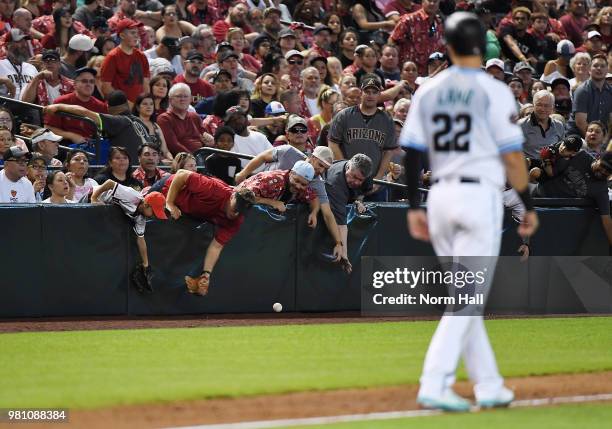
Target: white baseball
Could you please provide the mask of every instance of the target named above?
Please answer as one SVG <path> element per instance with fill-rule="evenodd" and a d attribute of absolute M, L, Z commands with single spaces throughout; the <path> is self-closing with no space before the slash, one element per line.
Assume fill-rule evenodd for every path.
<path fill-rule="evenodd" d="M 279 312 L 281 312 L 283 307 L 282 308 L 282 304 L 278 303 L 274 303 L 273 306 L 273 310 L 278 313 Z"/>

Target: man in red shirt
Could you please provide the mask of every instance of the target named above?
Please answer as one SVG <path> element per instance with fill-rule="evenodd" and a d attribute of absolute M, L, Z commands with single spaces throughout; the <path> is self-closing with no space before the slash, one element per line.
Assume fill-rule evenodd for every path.
<path fill-rule="evenodd" d="M 125 19 L 133 20 L 139 24 L 138 29 L 138 36 L 140 40 L 140 49 L 145 50 L 151 48 L 148 39 L 146 31 L 144 29 L 144 24 L 136 19 L 135 15 L 137 10 L 136 6 L 137 2 L 136 0 L 120 0 L 118 9 L 114 15 L 108 20 L 108 25 L 111 31 L 120 35 L 119 23 Z"/>
<path fill-rule="evenodd" d="M 129 101 L 133 103 L 138 96 L 144 93 L 146 87 L 148 91 L 150 74 L 148 61 L 145 55 L 137 48 L 138 44 L 138 28 L 143 25 L 129 19 L 123 19 L 117 23 L 117 32 L 121 40 L 120 45 L 111 50 L 104 60 L 101 67 L 102 91 L 105 97 L 115 90 L 120 90 L 124 92 Z"/>
<path fill-rule="evenodd" d="M 169 91 L 170 104 L 169 109 L 158 117 L 157 121 L 163 132 L 166 142 L 169 151 L 174 155 L 180 152 L 185 152 L 192 153 L 201 148 L 211 136 L 206 133 L 199 115 L 193 112 L 188 111 L 192 97 L 189 86 L 184 83 L 175 83 Z"/>
<path fill-rule="evenodd" d="M 95 78 L 97 73 L 95 69 L 85 67 L 77 70 L 74 82 L 74 92 L 57 97 L 54 101 L 55 104 L 65 104 L 81 106 L 91 111 L 98 113 L 108 113 L 107 104 L 92 96 L 95 88 Z M 45 122 L 51 131 L 74 143 L 83 143 L 93 135 L 93 129 L 84 125 L 83 121 L 59 115 L 46 115 Z"/>
<path fill-rule="evenodd" d="M 203 296 L 207 294 L 211 275 L 223 248 L 238 231 L 244 219 L 244 212 L 256 202 L 253 192 L 247 189 L 233 189 L 221 180 L 213 177 L 204 176 L 187 170 L 180 170 L 168 178 L 161 191 L 166 197 L 166 207 L 170 212 L 173 219 L 179 219 L 183 212 L 197 219 L 211 223 L 216 226 L 215 235 L 207 249 L 203 265 L 203 273 L 197 277 L 184 276 L 189 293 Z"/>
<path fill-rule="evenodd" d="M 192 16 L 191 23 L 196 26 L 203 24 L 207 24 L 211 26 L 218 20 L 222 18 L 222 16 L 219 12 L 217 8 L 209 4 L 209 0 L 195 0 L 194 2 L 187 6 L 187 10 Z"/>
<path fill-rule="evenodd" d="M 176 76 L 173 83 L 185 83 L 190 87 L 192 99 L 190 104 L 195 105 L 201 100 L 215 95 L 214 86 L 199 77 L 204 67 L 204 57 L 199 51 L 190 51 L 184 64 L 185 70 L 183 74 Z"/>
<path fill-rule="evenodd" d="M 429 56 L 434 52 L 445 52 L 444 41 L 443 23 L 437 15 L 439 10 L 439 0 L 423 0 L 422 5 L 422 9 L 416 12 L 402 16 L 389 38 L 389 42 L 398 46 L 400 53 L 399 55 L 400 63 L 407 61 L 413 61 L 418 67 L 419 76 L 427 76 L 427 63 Z"/>
<path fill-rule="evenodd" d="M 561 17 L 560 21 L 564 28 L 570 41 L 572 41 L 575 47 L 578 48 L 583 45 L 583 31 L 585 26 L 588 22 L 588 18 L 585 17 L 586 13 L 586 0 L 571 0 L 569 6 L 569 13 Z"/>

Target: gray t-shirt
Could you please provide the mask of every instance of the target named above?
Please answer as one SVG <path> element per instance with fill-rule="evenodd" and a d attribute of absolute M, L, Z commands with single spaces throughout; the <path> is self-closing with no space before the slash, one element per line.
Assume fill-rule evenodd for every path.
<path fill-rule="evenodd" d="M 542 147 L 557 143 L 565 138 L 565 128 L 563 123 L 554 119 L 549 119 L 549 126 L 548 130 L 544 131 L 537 121 L 534 114 L 533 114 L 521 119 L 518 123 L 525 134 L 526 141 L 523 145 L 523 151 L 526 156 L 533 159 L 540 159 L 540 150 Z"/>
<path fill-rule="evenodd" d="M 335 161 L 328 171 L 325 186 L 332 212 L 338 225 L 347 225 L 347 204 L 355 200 L 360 195 L 364 194 L 372 188 L 373 181 L 369 180 L 364 181 L 361 188 L 357 189 L 353 189 L 348 186 L 345 175 L 348 160 Z"/>
<path fill-rule="evenodd" d="M 297 161 L 304 160 L 308 156 L 291 145 L 285 144 L 273 148 L 272 154 L 273 158 L 273 162 L 265 165 L 264 171 L 281 170 L 290 170 Z M 321 176 L 317 176 L 310 182 L 309 186 L 316 194 L 321 205 L 329 202 L 325 187 L 325 182 Z"/>
<path fill-rule="evenodd" d="M 377 110 L 373 116 L 369 117 L 363 115 L 357 105 L 343 110 L 335 116 L 331 123 L 328 139 L 340 146 L 345 159 L 350 159 L 354 154 L 362 153 L 370 157 L 373 165 L 372 175 L 376 174 L 379 168 L 383 151 L 394 149 L 398 146 L 395 135 L 395 127 L 393 121 L 389 115 L 381 110 Z"/>
<path fill-rule="evenodd" d="M 591 78 L 578 87 L 574 92 L 573 111 L 567 125 L 568 130 L 568 134 L 578 134 L 583 136 L 580 132 L 575 121 L 576 113 L 587 113 L 587 124 L 597 119 L 607 125 L 612 111 L 612 86 L 605 82 L 601 91 L 594 85 Z"/>

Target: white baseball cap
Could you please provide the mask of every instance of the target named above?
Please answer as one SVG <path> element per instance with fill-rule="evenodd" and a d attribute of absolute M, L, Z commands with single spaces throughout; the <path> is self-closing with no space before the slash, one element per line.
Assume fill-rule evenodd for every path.
<path fill-rule="evenodd" d="M 491 67 L 497 67 L 504 72 L 505 66 L 504 62 L 501 59 L 497 58 L 491 58 L 486 62 L 485 69 L 487 70 Z"/>
<path fill-rule="evenodd" d="M 54 133 L 48 129 L 43 129 L 35 132 L 31 139 L 32 144 L 36 144 L 44 140 L 48 140 L 53 142 L 57 142 L 63 139 L 62 138 L 62 137 Z"/>
<path fill-rule="evenodd" d="M 313 156 L 323 163 L 326 167 L 330 167 L 333 162 L 333 152 L 329 147 L 325 146 L 318 146 L 313 150 L 312 156 Z"/>
<path fill-rule="evenodd" d="M 304 59 L 304 55 L 299 51 L 294 49 L 289 51 L 285 54 L 285 59 L 287 59 L 287 60 L 294 56 L 299 56 Z"/>
<path fill-rule="evenodd" d="M 314 168 L 311 164 L 306 161 L 297 161 L 291 170 L 293 172 L 307 180 L 309 182 L 313 180 L 314 176 Z"/>
<path fill-rule="evenodd" d="M 86 52 L 91 50 L 94 46 L 94 42 L 90 37 L 83 34 L 76 34 L 70 38 L 69 43 L 69 48 L 75 50 L 80 51 L 84 51 Z"/>
<path fill-rule="evenodd" d="M 587 39 L 592 39 L 590 38 L 597 37 L 602 38 L 602 36 L 600 32 L 593 30 L 594 31 L 589 31 L 587 34 Z"/>

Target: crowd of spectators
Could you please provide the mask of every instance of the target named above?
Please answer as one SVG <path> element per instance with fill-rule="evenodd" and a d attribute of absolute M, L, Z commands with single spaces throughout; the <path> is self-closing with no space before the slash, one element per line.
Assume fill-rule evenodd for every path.
<path fill-rule="evenodd" d="M 410 107 L 411 98 L 420 85 L 450 66 L 445 50 L 443 19 L 457 9 L 475 12 L 487 28 L 487 47 L 481 67 L 494 78 L 506 82 L 515 96 L 519 122 L 526 136 L 524 151 L 532 170 L 533 186 L 541 197 L 592 197 L 604 212 L 602 195 L 612 166 L 607 160 L 612 114 L 612 53 L 612 7 L 608 0 L 281 0 L 47 0 L 36 2 L 0 1 L 0 95 L 44 107 L 43 124 L 22 124 L 8 105 L 0 110 L 0 202 L 44 202 L 57 204 L 88 200 L 95 187 L 110 180 L 143 192 L 170 173 L 184 169 L 212 174 L 231 186 L 262 182 L 248 177 L 263 171 L 290 170 L 293 162 L 314 159 L 315 178 L 300 192 L 280 191 L 279 199 L 261 197 L 277 210 L 290 201 L 319 202 L 328 227 L 346 224 L 345 204 L 352 201 L 383 201 L 403 199 L 402 191 L 380 185 L 372 180 L 402 181 L 402 153 L 396 141 Z M 99 133 L 110 147 L 104 168 L 92 170 L 88 143 Z M 213 148 L 252 156 L 252 161 L 223 153 L 209 154 L 202 148 Z M 421 174 L 423 188 L 430 185 L 431 173 L 424 159 Z M 79 120 L 59 113 L 63 112 L 88 118 L 99 130 Z M 48 167 L 60 168 L 62 173 L 47 174 Z M 287 174 L 275 176 L 275 180 L 289 180 Z M 319 146 L 328 147 L 330 152 L 316 152 Z M 595 180 L 605 186 L 590 186 Z"/>

